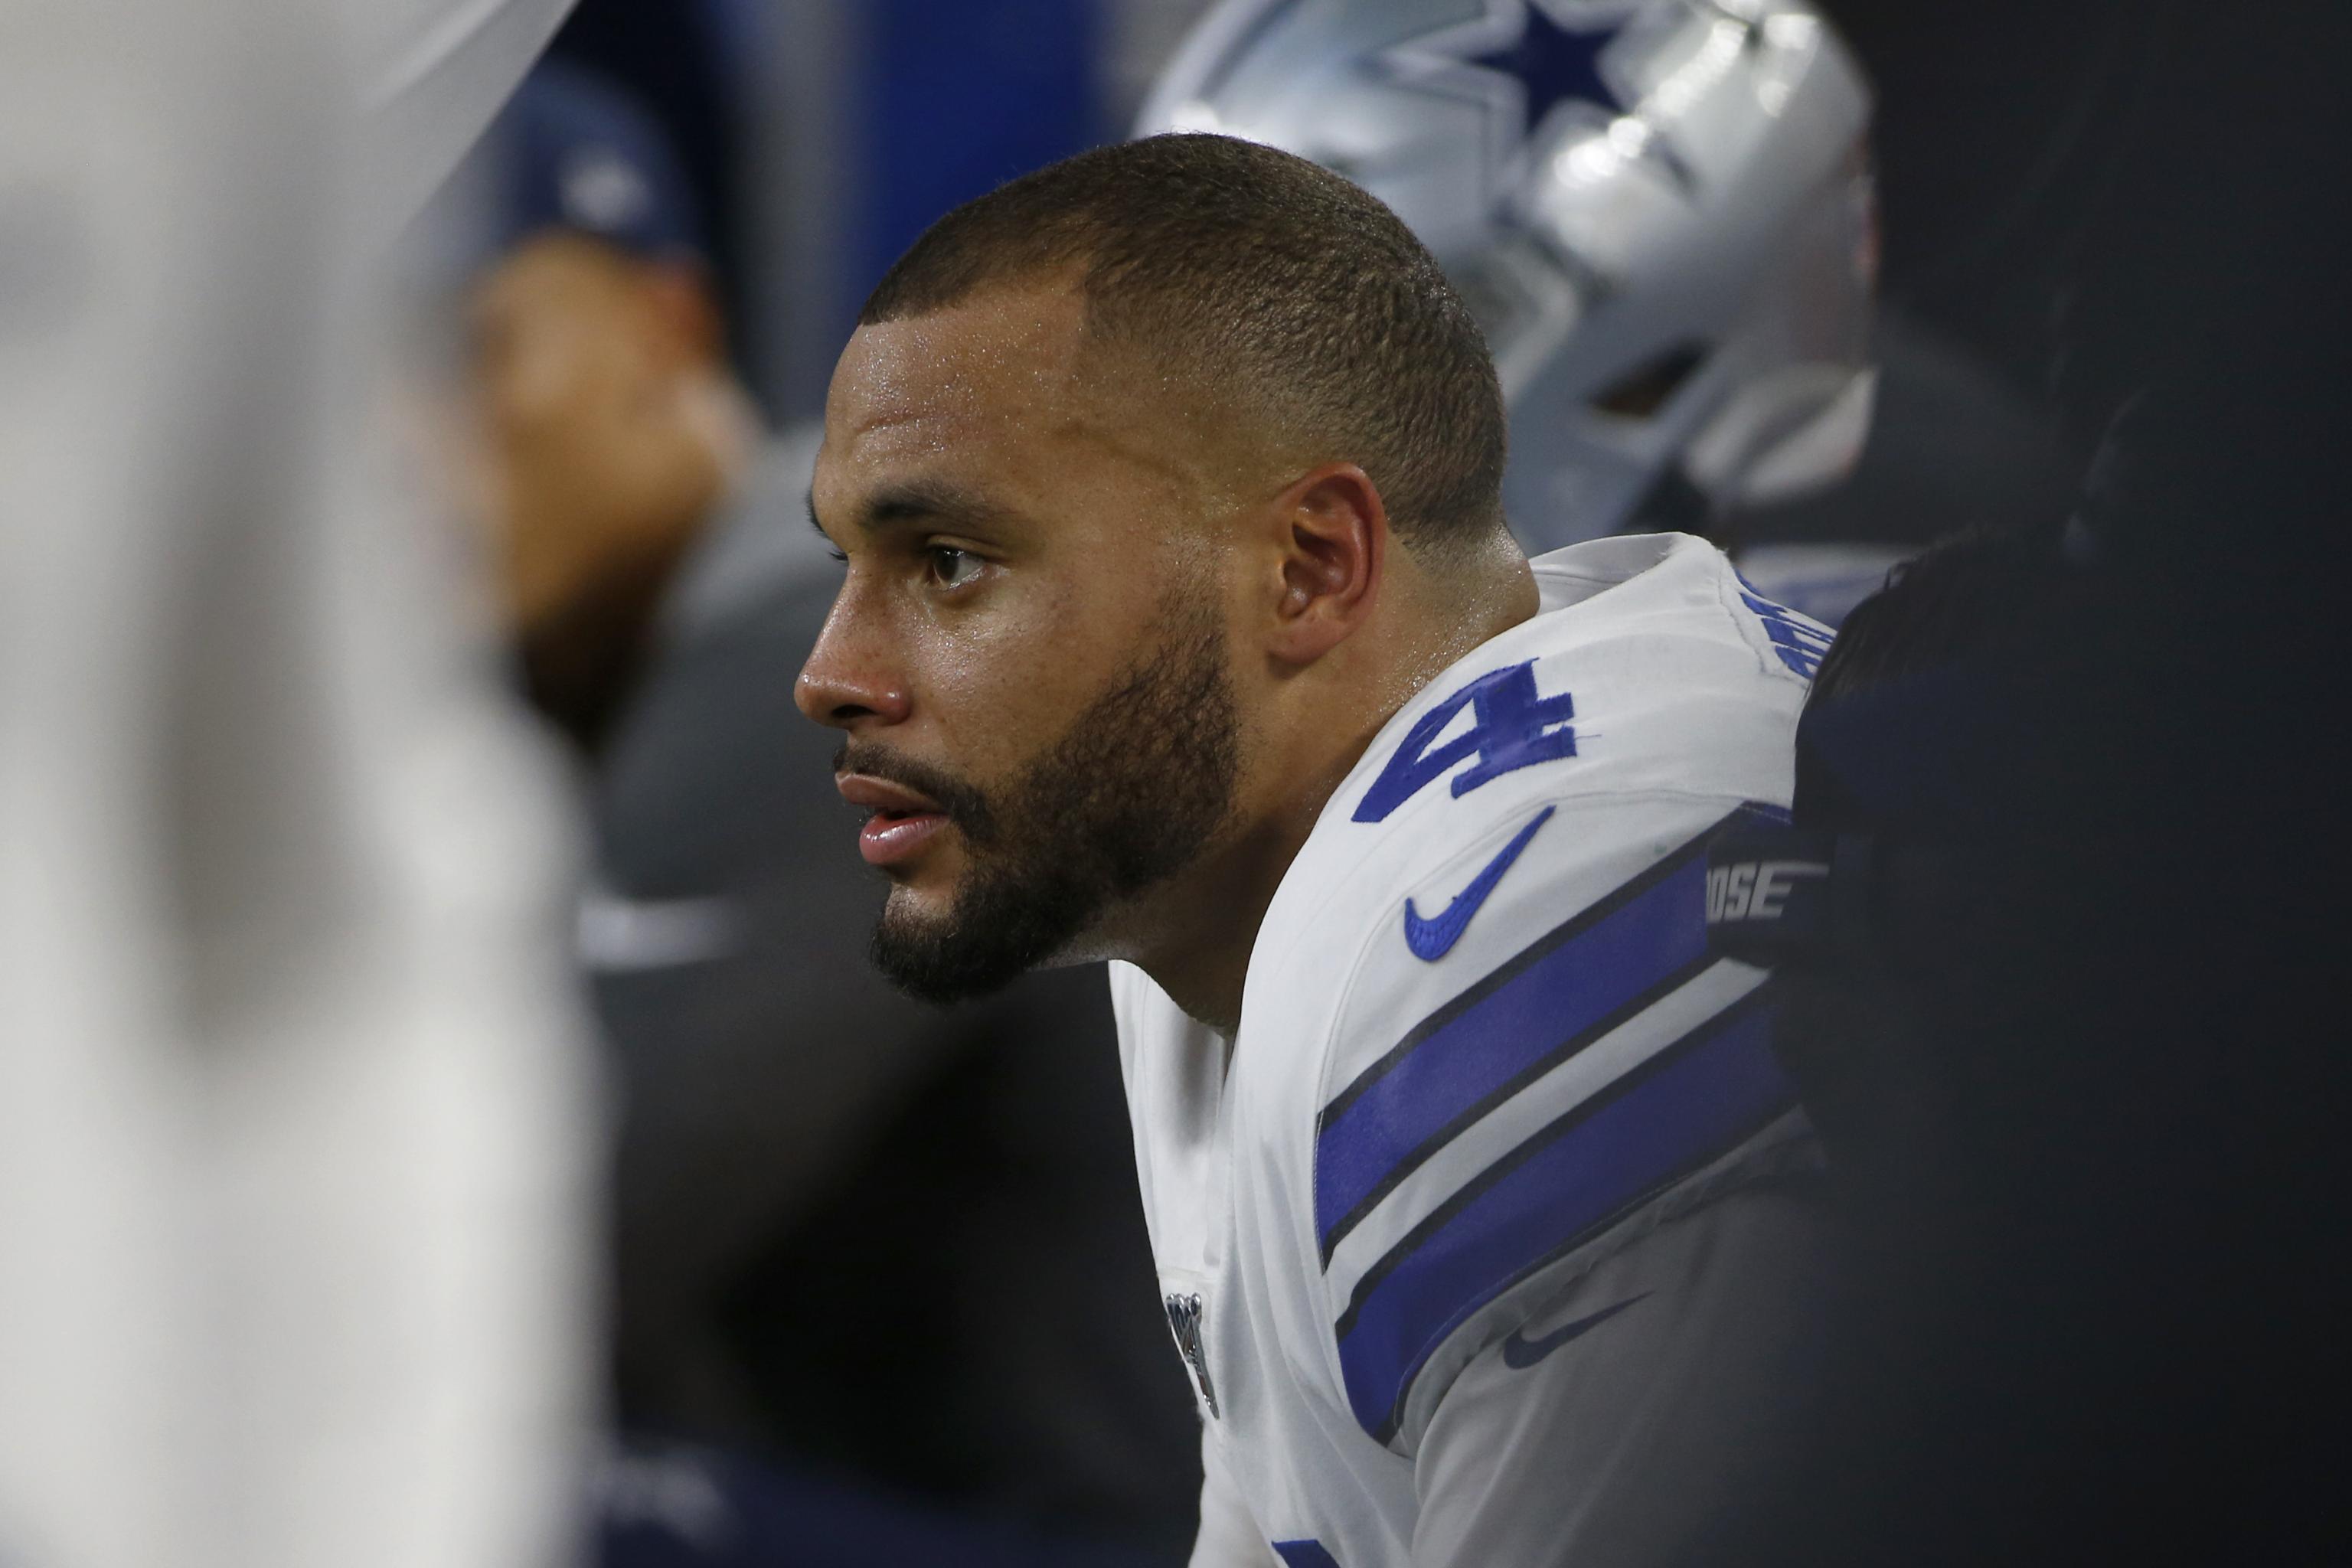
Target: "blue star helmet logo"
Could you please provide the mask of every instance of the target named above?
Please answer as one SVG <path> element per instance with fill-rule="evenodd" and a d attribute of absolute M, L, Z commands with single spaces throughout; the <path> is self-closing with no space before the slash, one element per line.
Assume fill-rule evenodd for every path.
<path fill-rule="evenodd" d="M 1601 14 L 1564 18 L 1540 0 L 1486 0 L 1484 15 L 1411 37 L 1385 51 L 1399 78 L 1440 87 L 1447 78 L 1489 100 L 1498 111 L 1516 105 L 1518 121 L 1505 133 L 1509 145 L 1523 148 L 1535 139 L 1556 110 L 1569 102 L 1589 104 L 1612 118 L 1640 118 L 1639 105 L 1626 100 L 1603 67 L 1614 43 L 1643 16 L 1643 7 L 1631 2 Z M 1691 172 L 1662 136 L 1653 133 L 1643 139 L 1642 153 L 1686 193 L 1694 187 Z"/>
<path fill-rule="evenodd" d="M 1517 37 L 1509 46 L 1465 57 L 1469 64 L 1511 76 L 1520 83 L 1524 106 L 1523 135 L 1531 137 L 1560 103 L 1572 100 L 1594 103 L 1620 114 L 1628 109 L 1601 72 L 1600 62 L 1603 51 L 1624 30 L 1628 18 L 1622 16 L 1572 29 L 1562 26 L 1538 5 L 1522 0 L 1523 23 Z"/>

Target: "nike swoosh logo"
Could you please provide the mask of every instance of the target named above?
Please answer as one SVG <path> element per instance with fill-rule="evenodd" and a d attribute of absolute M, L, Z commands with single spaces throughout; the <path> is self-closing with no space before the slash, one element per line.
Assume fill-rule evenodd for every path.
<path fill-rule="evenodd" d="M 1556 806 L 1547 806 L 1482 869 L 1476 878 L 1433 919 L 1423 919 L 1409 897 L 1404 910 L 1405 939 L 1410 951 L 1418 958 L 1433 963 L 1444 956 L 1458 942 L 1475 915 L 1536 834 L 1556 811 Z"/>
<path fill-rule="evenodd" d="M 1528 1341 L 1521 1331 L 1516 1331 L 1502 1343 L 1505 1364 L 1515 1370 L 1523 1370 L 1538 1363 L 1567 1342 L 1577 1338 L 1642 1300 L 1651 1292 L 1644 1292 L 1568 1324 L 1539 1340 Z"/>

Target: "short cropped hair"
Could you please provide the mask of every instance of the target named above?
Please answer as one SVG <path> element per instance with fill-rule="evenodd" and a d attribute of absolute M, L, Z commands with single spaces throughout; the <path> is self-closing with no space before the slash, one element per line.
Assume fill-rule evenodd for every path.
<path fill-rule="evenodd" d="M 1238 418 L 1286 447 L 1360 466 L 1379 489 L 1400 538 L 1439 557 L 1500 527 L 1507 422 L 1500 386 L 1480 329 L 1428 251 L 1388 206 L 1338 174 L 1282 151 L 1224 136 L 1177 133 L 1093 150 L 1022 177 L 944 216 L 894 265 L 866 302 L 862 325 L 941 310 L 986 288 L 1072 269 L 1079 276 L 1090 338 L 1129 346 L 1221 395 Z"/>

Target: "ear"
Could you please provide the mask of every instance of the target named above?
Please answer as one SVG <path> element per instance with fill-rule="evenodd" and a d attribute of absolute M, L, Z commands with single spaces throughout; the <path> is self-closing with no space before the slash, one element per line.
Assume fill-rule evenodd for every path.
<path fill-rule="evenodd" d="M 1268 635 L 1268 652 L 1283 663 L 1301 667 L 1316 662 L 1358 631 L 1368 621 L 1377 603 L 1384 578 L 1390 537 L 1385 506 L 1372 479 L 1353 463 L 1324 464 L 1296 480 L 1274 503 L 1276 596 Z"/>

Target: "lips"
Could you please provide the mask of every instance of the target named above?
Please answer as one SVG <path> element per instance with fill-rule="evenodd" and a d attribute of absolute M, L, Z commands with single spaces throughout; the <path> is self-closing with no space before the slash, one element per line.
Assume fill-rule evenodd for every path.
<path fill-rule="evenodd" d="M 844 799 L 854 805 L 871 808 L 873 814 L 860 830 L 859 846 L 862 857 L 869 865 L 887 867 L 911 858 L 950 821 L 940 805 L 920 793 L 867 774 L 849 773 L 837 775 L 836 785 Z"/>

